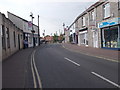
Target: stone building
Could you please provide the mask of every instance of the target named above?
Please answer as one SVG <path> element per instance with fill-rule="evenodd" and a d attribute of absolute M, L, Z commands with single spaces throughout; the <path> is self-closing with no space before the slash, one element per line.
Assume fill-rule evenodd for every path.
<path fill-rule="evenodd" d="M 38 36 L 38 26 L 34 24 L 33 25 L 33 29 L 35 32 L 33 37 L 33 35 L 31 31 L 32 30 L 32 25 L 30 25 L 31 27 L 30 26 L 29 28 L 29 24 L 33 24 L 31 22 L 24 19 L 16 15 L 9 12 L 8 13 L 8 18 L 18 27 L 23 30 L 23 35 L 24 37 L 22 38 L 27 39 L 28 43 L 28 47 L 33 47 L 33 45 L 38 46 L 38 39 L 39 41 Z M 34 36 L 34 40 L 33 38 Z M 34 43 L 33 44 L 33 42 L 34 42 Z"/>
<path fill-rule="evenodd" d="M 69 40 L 70 32 L 68 29 L 68 27 L 66 27 L 65 29 L 64 27 L 65 37 L 65 43 L 67 43 L 71 40 Z"/>
<path fill-rule="evenodd" d="M 116 49 L 120 49 L 120 4 L 120 0 L 118 1 L 103 0 L 99 0 L 99 1 L 95 3 L 92 5 L 77 17 L 74 22 L 75 24 L 75 29 L 76 35 L 78 32 L 78 45 L 83 46 L 85 46 L 97 48 L 101 48 Z"/>
<path fill-rule="evenodd" d="M 97 12 L 97 17 L 98 17 L 96 21 L 97 21 L 99 30 L 99 34 L 100 44 L 102 48 L 114 49 L 115 50 L 120 50 L 120 21 L 119 23 L 120 19 L 119 12 L 119 7 L 120 9 L 119 4 L 120 2 L 116 1 L 117 2 L 113 1 L 115 2 L 109 1 L 105 1 L 107 2 L 102 2 L 101 5 L 100 4 L 97 8 L 96 6 Z"/>
<path fill-rule="evenodd" d="M 0 13 L 0 29 L 1 33 L 0 37 L 2 38 L 0 38 L 2 42 L 0 45 L 2 48 L 2 60 L 6 58 L 14 53 L 19 50 L 23 48 L 23 31 L 19 28 L 14 25 L 16 24 L 14 24 L 7 18 L 6 18 L 4 14 Z M 0 53 L 1 55 L 1 51 Z"/>

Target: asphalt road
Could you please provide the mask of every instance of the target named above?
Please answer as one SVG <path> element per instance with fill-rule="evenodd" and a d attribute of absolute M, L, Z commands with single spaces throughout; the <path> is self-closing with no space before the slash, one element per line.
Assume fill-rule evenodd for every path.
<path fill-rule="evenodd" d="M 27 69 L 26 80 L 25 88 L 116 88 L 120 87 L 118 84 L 119 84 L 118 77 L 118 63 L 106 60 L 93 57 L 70 51 L 62 47 L 62 45 L 58 44 L 45 44 L 47 45 L 43 45 L 39 48 L 35 50 L 34 51 L 31 55 L 31 59 L 29 60 Z"/>

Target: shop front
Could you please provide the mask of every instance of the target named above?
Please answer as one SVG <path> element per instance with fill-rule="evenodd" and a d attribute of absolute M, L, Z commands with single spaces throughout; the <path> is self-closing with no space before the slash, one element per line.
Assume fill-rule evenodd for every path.
<path fill-rule="evenodd" d="M 104 48 L 118 50 L 120 50 L 120 21 L 119 23 L 120 18 L 112 18 L 114 19 L 107 20 L 100 23 L 99 22 L 99 27 L 101 31 L 101 47 Z"/>
<path fill-rule="evenodd" d="M 79 37 L 78 35 L 79 38 L 78 43 L 79 41 L 79 45 L 88 46 L 88 28 L 84 28 L 84 29 L 79 30 Z"/>

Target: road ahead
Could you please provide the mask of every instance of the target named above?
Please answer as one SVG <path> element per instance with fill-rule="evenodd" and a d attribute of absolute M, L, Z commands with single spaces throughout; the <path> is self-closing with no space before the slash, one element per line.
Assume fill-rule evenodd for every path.
<path fill-rule="evenodd" d="M 58 44 L 48 44 L 41 46 L 41 47 L 33 52 L 31 56 L 31 60 L 29 60 L 28 72 L 26 76 L 27 77 L 26 82 L 26 87 L 31 87 L 40 88 L 38 87 L 47 88 L 115 88 L 120 87 L 118 84 L 118 63 L 109 61 L 108 60 L 100 59 L 93 57 L 88 56 L 81 54 L 69 51 L 62 47 L 62 45 Z"/>

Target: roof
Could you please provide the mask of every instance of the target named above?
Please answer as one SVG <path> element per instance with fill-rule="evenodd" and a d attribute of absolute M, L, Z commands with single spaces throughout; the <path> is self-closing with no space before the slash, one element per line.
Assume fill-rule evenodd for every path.
<path fill-rule="evenodd" d="M 24 20 L 22 21 L 28 22 L 28 21 L 12 13 L 8 11 L 6 12 L 18 18 Z M 37 25 L 33 24 L 33 25 L 39 27 Z"/>
<path fill-rule="evenodd" d="M 87 12 L 91 11 L 91 10 L 95 8 L 93 7 L 96 7 L 100 5 L 106 1 L 108 0 L 101 0 L 97 1 L 97 2 L 93 4 L 87 9 L 77 17 L 74 21 L 69 27 L 69 28 L 81 17 L 86 14 L 87 14 Z"/>

